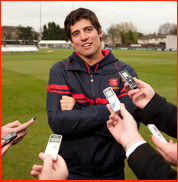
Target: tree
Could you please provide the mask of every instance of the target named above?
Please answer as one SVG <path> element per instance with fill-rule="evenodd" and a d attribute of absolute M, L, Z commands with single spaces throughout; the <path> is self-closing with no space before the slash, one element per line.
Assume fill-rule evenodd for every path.
<path fill-rule="evenodd" d="M 172 34 L 173 35 L 177 35 L 177 25 L 173 23 L 172 24 L 168 23 L 163 23 L 165 24 L 160 25 L 158 29 L 158 34 L 163 34 L 168 35 Z"/>
<path fill-rule="evenodd" d="M 115 41 L 119 36 L 119 34 L 117 26 L 115 24 L 111 24 L 111 26 L 107 29 L 107 33 L 109 37 L 110 37 L 112 41 L 113 47 L 114 49 Z"/>
<path fill-rule="evenodd" d="M 33 36 L 34 31 L 32 27 L 26 26 L 28 27 L 18 26 L 17 28 L 19 31 L 19 39 L 26 40 L 33 40 L 34 38 L 34 34 Z"/>
<path fill-rule="evenodd" d="M 8 31 L 2 33 L 6 40 L 7 39 L 11 39 L 12 37 L 12 32 Z"/>
<path fill-rule="evenodd" d="M 102 40 L 105 42 L 107 40 L 108 36 L 104 30 L 102 30 L 103 36 L 102 35 Z"/>
<path fill-rule="evenodd" d="M 43 27 L 43 40 L 65 40 L 67 41 L 68 39 L 63 28 L 60 28 L 60 26 L 56 24 L 54 23 L 56 22 L 49 22 L 47 27 L 45 24 Z"/>
<path fill-rule="evenodd" d="M 137 43 L 138 37 L 137 28 L 131 21 L 129 22 L 121 22 L 121 23 L 116 25 L 118 29 L 118 31 L 120 35 L 122 44 L 131 43 L 131 42 L 133 43 Z"/>
<path fill-rule="evenodd" d="M 135 40 L 132 30 L 129 30 L 128 34 L 127 32 L 127 39 L 128 37 L 127 43 L 132 44 L 130 43 L 135 43 Z"/>
<path fill-rule="evenodd" d="M 176 24 L 172 24 L 172 26 L 169 32 L 170 35 L 177 35 L 177 25 Z"/>

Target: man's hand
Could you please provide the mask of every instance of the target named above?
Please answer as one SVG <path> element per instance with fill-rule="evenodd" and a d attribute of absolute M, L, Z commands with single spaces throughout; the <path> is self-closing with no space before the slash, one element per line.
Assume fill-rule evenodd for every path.
<path fill-rule="evenodd" d="M 124 147 L 127 141 L 134 135 L 138 133 L 137 123 L 136 122 L 132 116 L 126 109 L 123 103 L 122 105 L 121 103 L 120 112 L 123 118 L 122 120 L 113 110 L 110 104 L 108 104 L 106 105 L 111 114 L 109 117 L 109 119 L 107 122 L 107 126 L 109 130 L 118 143 L 119 143 Z M 134 141 L 140 141 L 144 139 L 140 136 Z M 129 147 L 130 146 L 127 146 L 127 150 Z M 131 147 L 131 142 L 129 144 Z"/>
<path fill-rule="evenodd" d="M 69 96 L 63 95 L 61 100 L 60 101 L 61 107 L 61 111 L 68 110 L 72 110 L 75 104 L 75 99 L 74 98 Z"/>
<path fill-rule="evenodd" d="M 67 178 L 69 174 L 66 163 L 65 162 L 63 158 L 59 155 L 57 156 L 57 160 L 55 161 L 54 162 L 50 154 L 46 154 L 45 156 L 45 160 L 43 157 L 44 153 L 40 153 L 39 156 L 40 159 L 44 161 L 43 166 L 41 165 L 34 165 L 32 168 L 31 175 L 35 177 L 40 180 L 67 180 Z"/>
<path fill-rule="evenodd" d="M 171 139 L 169 144 L 169 142 L 167 143 L 166 144 L 157 139 L 154 135 L 151 136 L 153 143 L 154 141 L 155 147 L 156 145 L 156 150 L 170 163 L 175 166 L 177 166 L 177 143 L 174 144 L 172 140 Z"/>
<path fill-rule="evenodd" d="M 137 83 L 138 87 L 139 88 L 131 90 L 129 86 L 126 82 L 124 85 L 125 91 L 128 92 L 128 95 L 132 100 L 135 105 L 141 109 L 143 109 L 145 107 L 155 94 L 155 92 L 152 87 L 148 84 L 134 77 L 135 78 L 133 78 L 136 83 Z"/>
<path fill-rule="evenodd" d="M 15 121 L 11 123 L 9 123 L 7 124 L 2 127 L 1 128 L 1 138 L 13 131 L 17 134 L 16 140 L 15 138 L 12 143 L 13 145 L 14 143 L 14 145 L 21 141 L 26 134 L 27 134 L 27 130 L 28 126 L 30 126 L 33 122 L 34 124 L 34 120 L 29 120 L 29 121 L 23 124 L 22 125 L 19 121 Z"/>
<path fill-rule="evenodd" d="M 12 143 L 12 141 L 4 146 L 5 142 L 5 140 L 1 140 L 1 158 L 4 156 L 11 145 Z"/>

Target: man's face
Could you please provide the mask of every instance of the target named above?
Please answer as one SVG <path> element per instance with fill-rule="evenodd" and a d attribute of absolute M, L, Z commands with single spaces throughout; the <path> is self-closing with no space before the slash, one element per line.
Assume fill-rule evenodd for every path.
<path fill-rule="evenodd" d="M 81 19 L 72 26 L 70 26 L 71 32 L 71 37 L 72 41 L 71 44 L 83 59 L 86 57 L 88 58 L 97 57 L 97 55 L 100 55 L 100 49 L 101 45 L 100 38 L 102 38 L 102 30 L 100 30 L 99 35 L 96 29 L 94 27 L 89 20 L 85 19 Z"/>

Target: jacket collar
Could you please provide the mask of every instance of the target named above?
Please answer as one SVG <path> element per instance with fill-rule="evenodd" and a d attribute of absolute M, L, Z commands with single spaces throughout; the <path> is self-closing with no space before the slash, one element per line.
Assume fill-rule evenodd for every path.
<path fill-rule="evenodd" d="M 102 73 L 103 75 L 103 70 L 107 71 L 105 72 L 107 73 L 111 73 L 119 70 L 118 69 L 116 62 L 118 61 L 118 59 L 114 57 L 110 50 L 106 49 L 105 50 L 101 50 L 103 55 L 106 56 L 103 59 L 94 65 L 90 66 L 83 60 L 80 58 L 77 52 L 73 52 L 73 53 L 69 58 L 69 60 L 66 66 L 66 70 L 70 70 L 81 71 L 87 72 L 91 74 L 94 74 L 96 72 L 101 74 Z"/>

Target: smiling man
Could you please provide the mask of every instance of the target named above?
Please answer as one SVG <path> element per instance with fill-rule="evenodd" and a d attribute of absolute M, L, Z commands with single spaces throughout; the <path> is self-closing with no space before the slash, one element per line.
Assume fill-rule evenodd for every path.
<path fill-rule="evenodd" d="M 103 90 L 108 87 L 112 87 L 114 91 L 122 103 L 124 103 L 128 111 L 132 114 L 136 108 L 136 107 L 128 96 L 124 89 L 124 84 L 117 71 L 126 70 L 134 77 L 137 77 L 137 75 L 132 67 L 120 61 L 107 49 L 101 51 L 102 28 L 95 14 L 91 10 L 80 8 L 71 12 L 66 18 L 65 22 L 64 22 L 66 34 L 75 50 L 69 58 L 55 63 L 50 70 L 50 74 L 48 86 L 47 101 L 48 122 L 51 128 L 54 133 L 63 135 L 63 139 L 59 153 L 66 161 L 69 171 L 69 175 L 68 179 L 73 180 L 90 180 L 94 179 L 105 180 L 109 180 L 124 179 L 124 166 L 125 152 L 122 146 L 115 141 L 106 126 L 110 114 L 106 106 L 108 102 L 103 93 Z"/>

